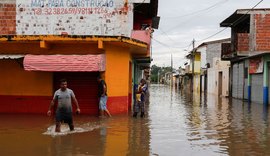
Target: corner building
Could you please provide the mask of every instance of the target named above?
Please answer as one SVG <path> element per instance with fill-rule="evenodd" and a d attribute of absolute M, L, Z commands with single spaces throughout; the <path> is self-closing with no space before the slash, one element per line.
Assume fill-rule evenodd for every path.
<path fill-rule="evenodd" d="M 74 91 L 77 98 L 83 114 L 94 115 L 98 115 L 98 96 L 97 98 L 98 86 L 96 78 L 100 74 L 105 80 L 108 87 L 108 108 L 112 114 L 123 114 L 128 113 L 131 109 L 133 101 L 133 88 L 141 75 L 142 70 L 149 67 L 151 60 L 150 50 L 153 28 L 157 28 L 159 19 L 157 15 L 158 0 L 147 0 L 140 4 L 135 0 L 111 0 L 113 3 L 99 7 L 87 6 L 80 6 L 61 5 L 52 7 L 47 0 L 44 1 L 44 5 L 31 5 L 32 1 L 18 0 L 5 0 L 0 2 L 0 71 L 1 75 L 0 80 L 0 113 L 45 113 L 52 98 L 53 94 L 59 87 L 58 79 L 65 78 L 68 80 L 68 87 Z"/>

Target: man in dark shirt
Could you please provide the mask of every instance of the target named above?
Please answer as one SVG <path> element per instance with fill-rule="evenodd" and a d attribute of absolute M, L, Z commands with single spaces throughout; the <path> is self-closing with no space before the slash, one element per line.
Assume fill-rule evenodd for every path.
<path fill-rule="evenodd" d="M 99 77 L 97 78 L 98 82 L 98 88 L 99 104 L 99 108 L 101 117 L 105 116 L 104 115 L 104 111 L 110 118 L 111 116 L 111 115 L 107 108 L 107 98 L 108 100 L 107 93 L 107 86 L 105 81 L 101 79 L 103 78 Z"/>

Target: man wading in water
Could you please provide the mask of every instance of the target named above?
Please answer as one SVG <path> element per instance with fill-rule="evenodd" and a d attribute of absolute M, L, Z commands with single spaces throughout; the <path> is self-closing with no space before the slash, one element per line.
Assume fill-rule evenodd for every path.
<path fill-rule="evenodd" d="M 77 99 L 76 99 L 74 94 L 72 90 L 68 88 L 67 87 L 67 80 L 63 79 L 61 80 L 60 81 L 60 89 L 57 90 L 54 95 L 53 100 L 52 100 L 47 113 L 48 116 L 51 116 L 51 109 L 54 105 L 57 99 L 58 102 L 55 119 L 56 119 L 56 125 L 55 132 L 60 132 L 61 122 L 67 123 L 68 124 L 71 131 L 74 130 L 73 120 L 72 115 L 72 100 L 75 104 L 77 108 L 76 113 L 79 114 L 80 112 L 80 111 Z"/>

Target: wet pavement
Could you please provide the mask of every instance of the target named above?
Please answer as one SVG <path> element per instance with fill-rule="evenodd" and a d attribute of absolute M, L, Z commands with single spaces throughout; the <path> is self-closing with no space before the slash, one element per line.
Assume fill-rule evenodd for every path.
<path fill-rule="evenodd" d="M 269 109 L 260 104 L 249 104 L 240 100 L 223 98 L 211 95 L 204 95 L 201 97 L 198 95 L 192 96 L 184 91 L 161 85 L 151 85 L 150 92 L 150 103 L 147 107 L 147 113 L 145 118 L 135 118 L 125 115 L 115 116 L 109 119 L 100 119 L 96 117 L 82 116 L 74 116 L 75 126 L 75 131 L 70 133 L 67 126 L 63 126 L 60 134 L 53 132 L 53 119 L 49 118 L 44 115 L 21 115 L 1 114 L 0 117 L 1 124 L 0 129 L 0 155 L 7 156 L 11 155 L 15 156 L 20 155 L 34 156 L 38 155 L 51 156 L 67 156 L 72 155 L 76 156 L 91 155 L 161 155 L 183 156 L 190 155 L 194 156 L 199 155 L 215 156 L 228 155 L 239 156 L 244 155 L 270 155 L 270 146 Z"/>

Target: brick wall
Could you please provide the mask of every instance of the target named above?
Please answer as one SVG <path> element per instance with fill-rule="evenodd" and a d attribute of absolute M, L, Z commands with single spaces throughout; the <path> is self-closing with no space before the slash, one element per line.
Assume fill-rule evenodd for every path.
<path fill-rule="evenodd" d="M 0 3 L 0 35 L 12 35 L 16 34 L 16 0 L 1 0 Z"/>
<path fill-rule="evenodd" d="M 270 14 L 257 14 L 256 16 L 255 14 L 256 31 L 256 50 L 259 51 L 270 51 Z"/>
<path fill-rule="evenodd" d="M 237 36 L 237 51 L 240 52 L 244 52 L 249 51 L 249 34 L 247 33 L 238 33 Z"/>

